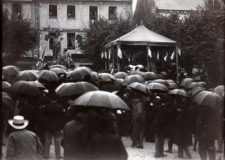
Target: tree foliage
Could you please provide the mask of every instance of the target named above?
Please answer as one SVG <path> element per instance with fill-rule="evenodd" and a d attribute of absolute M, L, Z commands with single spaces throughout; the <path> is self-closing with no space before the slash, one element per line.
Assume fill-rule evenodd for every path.
<path fill-rule="evenodd" d="M 37 32 L 31 27 L 31 23 L 29 19 L 24 19 L 23 16 L 10 15 L 6 9 L 2 14 L 2 30 L 3 28 L 2 37 L 2 49 L 3 57 L 2 55 L 4 65 L 14 64 L 18 59 L 21 55 L 25 54 L 25 51 L 27 51 L 35 47 L 38 39 L 37 38 Z"/>

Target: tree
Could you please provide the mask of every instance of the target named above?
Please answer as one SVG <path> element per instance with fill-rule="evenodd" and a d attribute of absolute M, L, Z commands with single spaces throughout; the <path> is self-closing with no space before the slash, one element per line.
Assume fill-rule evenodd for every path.
<path fill-rule="evenodd" d="M 4 10 L 2 14 L 2 27 L 3 31 L 2 36 L 2 51 L 3 55 L 2 56 L 4 65 L 14 64 L 18 59 L 21 55 L 25 54 L 25 52 L 29 50 L 34 48 L 36 46 L 38 38 L 37 37 L 37 32 L 31 27 L 31 23 L 29 19 L 24 19 L 23 16 L 11 15 L 10 16 L 7 10 Z"/>

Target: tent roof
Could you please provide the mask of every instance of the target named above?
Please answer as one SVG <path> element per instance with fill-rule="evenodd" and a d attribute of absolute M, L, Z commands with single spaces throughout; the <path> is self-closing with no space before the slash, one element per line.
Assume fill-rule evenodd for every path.
<path fill-rule="evenodd" d="M 105 45 L 106 48 L 119 44 L 132 45 L 148 45 L 165 46 L 177 44 L 175 43 L 177 42 L 173 40 L 163 36 L 146 28 L 145 26 L 141 25 L 130 32 L 119 38 Z"/>

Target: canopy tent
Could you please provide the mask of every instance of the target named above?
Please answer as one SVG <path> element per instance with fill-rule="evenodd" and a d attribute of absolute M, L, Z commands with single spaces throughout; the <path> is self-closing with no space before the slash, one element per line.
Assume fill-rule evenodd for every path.
<path fill-rule="evenodd" d="M 175 45 L 176 43 L 177 42 L 173 40 L 163 36 L 146 28 L 145 26 L 141 25 L 130 32 L 119 38 L 105 45 L 105 48 L 111 47 L 113 46 L 122 44 L 127 45 L 139 45 L 162 46 L 166 46 Z"/>
<path fill-rule="evenodd" d="M 148 67 L 149 69 L 149 58 L 153 57 L 152 56 L 151 46 L 152 47 L 170 47 L 174 48 L 174 52 L 176 57 L 176 64 L 177 78 L 177 82 L 179 78 L 178 75 L 178 53 L 177 55 L 178 48 L 175 41 L 159 34 L 148 29 L 145 26 L 141 25 L 140 26 L 136 28 L 130 32 L 105 45 L 105 54 L 108 55 L 104 57 L 111 57 L 111 52 L 111 48 L 117 47 L 117 67 L 119 72 L 120 70 L 120 63 L 118 57 L 121 59 L 122 59 L 122 52 L 120 47 L 121 45 L 132 46 L 146 46 L 146 54 Z M 115 63 L 114 58 L 113 57 L 113 69 L 113 71 L 115 67 Z M 114 57 L 114 55 L 113 53 L 112 56 Z"/>

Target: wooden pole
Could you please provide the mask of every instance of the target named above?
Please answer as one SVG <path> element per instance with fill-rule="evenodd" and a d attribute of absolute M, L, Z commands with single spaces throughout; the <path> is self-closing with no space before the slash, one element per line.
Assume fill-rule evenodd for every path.
<path fill-rule="evenodd" d="M 179 82 L 179 64 L 178 60 L 179 62 L 178 53 L 178 48 L 176 45 L 175 49 L 176 61 L 176 77 L 177 85 Z"/>

